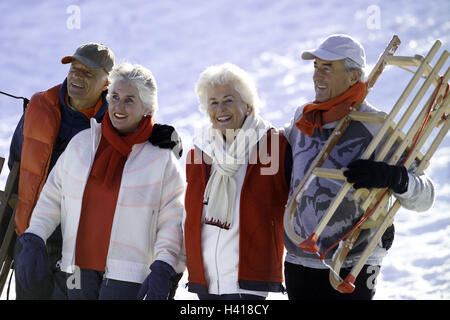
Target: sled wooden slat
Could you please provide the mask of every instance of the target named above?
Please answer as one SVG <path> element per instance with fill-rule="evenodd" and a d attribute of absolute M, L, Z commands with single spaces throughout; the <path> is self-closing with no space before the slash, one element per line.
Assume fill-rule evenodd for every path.
<path fill-rule="evenodd" d="M 1 266 L 0 273 L 0 295 L 1 295 L 4 284 L 3 280 L 6 281 L 6 278 L 9 273 L 12 263 L 12 258 L 8 256 L 8 251 L 10 247 L 15 231 L 14 226 L 15 208 L 13 214 L 9 222 L 2 244 L 0 248 L 0 268 Z"/>
<path fill-rule="evenodd" d="M 17 182 L 19 173 L 19 162 L 14 162 L 6 182 L 5 189 L 1 194 L 0 215 L 0 223 L 6 216 L 6 210 L 9 205 L 13 204 L 11 217 L 7 223 L 7 229 L 0 245 L 0 296 L 2 292 L 8 275 L 13 264 L 12 257 L 8 257 L 8 252 L 12 243 L 15 233 L 15 224 L 14 224 L 16 196 L 13 192 L 13 190 Z M 4 160 L 2 157 L 0 160 Z"/>
<path fill-rule="evenodd" d="M 420 55 L 416 55 L 414 56 L 390 56 L 385 59 L 386 63 L 390 65 L 401 66 L 419 66 L 420 64 L 424 59 L 424 57 Z"/>
<path fill-rule="evenodd" d="M 9 272 L 12 269 L 13 265 L 13 260 L 9 257 L 7 257 L 4 262 L 0 269 L 0 294 L 2 293 L 6 283 Z"/>
<path fill-rule="evenodd" d="M 386 115 L 384 114 L 376 114 L 368 112 L 354 111 L 349 114 L 350 119 L 353 121 L 368 122 L 381 123 L 385 121 L 386 119 Z"/>
<path fill-rule="evenodd" d="M 14 163 L 7 180 L 4 191 L 2 191 L 0 201 L 1 201 L 0 206 L 0 223 L 1 223 L 5 213 L 6 207 L 8 203 L 11 198 L 13 189 L 14 187 L 16 177 L 17 178 L 19 170 L 19 165 L 16 161 L 16 163 Z"/>
<path fill-rule="evenodd" d="M 386 62 L 387 64 L 397 66 L 412 73 L 415 73 L 415 70 L 412 69 L 407 66 L 419 66 L 420 64 L 424 59 L 425 58 L 421 55 L 416 55 L 412 57 L 406 56 L 390 56 L 386 58 Z M 429 63 L 426 63 L 423 78 L 429 77 L 432 67 Z M 433 75 L 432 80 L 434 85 L 437 86 L 439 81 L 439 78 Z"/>
<path fill-rule="evenodd" d="M 320 167 L 313 169 L 313 174 L 317 176 L 318 177 L 332 179 L 340 180 L 344 180 L 346 179 L 344 175 L 343 176 L 343 172 L 341 169 L 323 168 L 318 168 Z"/>
<path fill-rule="evenodd" d="M 343 281 L 335 288 L 342 293 L 349 293 L 353 292 L 354 288 L 354 283 L 356 279 L 366 262 L 368 258 L 371 254 L 380 240 L 386 230 L 393 222 L 394 217 L 401 205 L 398 199 L 391 208 L 382 223 L 378 228 L 376 232 L 362 253 L 358 261 L 352 268 L 350 272 Z M 345 260 L 345 258 L 348 253 L 340 258 L 341 260 Z M 358 228 L 354 232 L 359 234 Z M 338 255 L 342 253 L 339 250 Z M 340 266 L 339 268 L 333 270 L 340 270 Z"/>
<path fill-rule="evenodd" d="M 335 255 L 333 260 L 332 267 L 333 270 L 340 270 L 344 261 L 347 256 L 349 252 L 353 247 L 354 244 L 358 238 L 362 230 L 358 228 L 349 235 L 345 241 L 341 243 L 339 248 L 338 254 Z M 341 283 L 344 281 L 338 277 L 336 273 L 330 271 L 329 276 L 329 281 L 333 288 L 337 289 Z"/>
<path fill-rule="evenodd" d="M 382 220 L 387 214 L 388 213 L 387 209 L 389 201 L 390 195 L 391 194 L 387 194 L 387 195 L 383 197 L 367 220 L 359 227 L 362 229 L 366 229 L 370 228 L 375 227 L 381 224 Z M 382 195 L 384 193 L 385 189 L 378 189 L 378 193 L 376 193 L 377 196 L 373 199 L 371 205 L 369 205 L 368 209 L 373 208 L 378 201 L 377 199 L 379 199 Z"/>

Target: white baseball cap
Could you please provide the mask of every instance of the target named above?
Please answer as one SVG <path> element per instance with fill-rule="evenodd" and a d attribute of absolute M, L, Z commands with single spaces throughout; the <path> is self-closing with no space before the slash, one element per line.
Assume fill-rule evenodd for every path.
<path fill-rule="evenodd" d="M 313 49 L 305 51 L 301 54 L 302 59 L 309 60 L 315 59 L 316 57 L 321 59 L 330 61 L 341 60 L 347 58 L 349 58 L 355 62 L 363 68 L 365 67 L 366 60 L 365 56 L 365 52 L 363 46 L 355 39 L 350 36 L 343 34 L 334 34 L 327 37 L 321 45 L 317 49 Z"/>

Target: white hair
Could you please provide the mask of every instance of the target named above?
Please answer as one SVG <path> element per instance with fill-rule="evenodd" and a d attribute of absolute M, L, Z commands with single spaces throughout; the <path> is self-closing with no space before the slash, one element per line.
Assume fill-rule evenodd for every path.
<path fill-rule="evenodd" d="M 244 103 L 252 106 L 251 114 L 255 114 L 258 112 L 259 100 L 255 83 L 249 74 L 234 64 L 228 63 L 211 66 L 205 69 L 200 75 L 195 90 L 200 104 L 199 109 L 207 114 L 208 101 L 207 90 L 215 86 L 224 85 L 231 85 L 239 94 Z"/>
<path fill-rule="evenodd" d="M 109 87 L 112 87 L 115 81 L 128 80 L 133 82 L 138 90 L 140 98 L 145 108 L 153 115 L 158 109 L 157 92 L 157 88 L 156 81 L 151 71 L 144 67 L 138 64 L 133 64 L 126 62 L 118 65 L 113 68 L 109 75 Z M 110 102 L 110 94 L 108 91 L 107 97 L 107 101 Z"/>
<path fill-rule="evenodd" d="M 353 60 L 349 58 L 345 58 L 344 61 L 344 65 L 347 72 L 355 71 L 359 71 L 360 73 L 359 83 L 360 82 L 365 82 L 365 72 L 363 67 Z"/>

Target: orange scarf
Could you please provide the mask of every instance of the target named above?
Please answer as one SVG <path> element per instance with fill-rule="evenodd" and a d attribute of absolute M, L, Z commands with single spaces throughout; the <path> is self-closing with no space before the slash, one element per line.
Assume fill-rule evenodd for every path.
<path fill-rule="evenodd" d="M 104 185 L 110 186 L 121 179 L 123 168 L 128 155 L 131 151 L 134 144 L 143 143 L 151 136 L 154 122 L 152 116 L 142 118 L 136 131 L 125 136 L 120 135 L 113 126 L 110 120 L 109 112 L 106 112 L 101 124 L 102 130 L 102 141 L 104 138 L 107 145 L 103 151 L 103 152 L 96 154 L 91 172 L 91 174 L 98 179 L 104 181 Z"/>
<path fill-rule="evenodd" d="M 356 103 L 364 99 L 366 94 L 367 83 L 358 82 L 352 86 L 344 93 L 336 97 L 324 102 L 313 102 L 305 106 L 304 105 L 302 117 L 295 123 L 297 128 L 305 134 L 312 136 L 316 127 L 318 127 L 322 132 L 322 125 L 336 121 L 344 117 L 351 111 L 351 107 Z"/>
<path fill-rule="evenodd" d="M 65 102 L 66 105 L 69 109 L 83 113 L 86 117 L 87 118 L 89 119 L 95 116 L 101 107 L 103 103 L 103 99 L 101 95 L 99 99 L 96 104 L 96 105 L 90 108 L 82 110 L 77 110 L 71 107 L 69 103 L 68 91 L 67 93 L 67 90 L 64 94 Z"/>

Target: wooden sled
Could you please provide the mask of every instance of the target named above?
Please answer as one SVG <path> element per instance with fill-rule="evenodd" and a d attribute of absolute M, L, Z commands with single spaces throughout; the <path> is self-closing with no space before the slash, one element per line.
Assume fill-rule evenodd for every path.
<path fill-rule="evenodd" d="M 7 228 L 3 239 L 2 240 L 0 248 L 0 296 L 2 293 L 9 273 L 13 266 L 13 258 L 7 254 L 13 241 L 12 241 L 15 235 L 15 226 L 14 222 L 15 210 L 17 199 L 17 194 L 13 193 L 14 187 L 17 183 L 19 170 L 19 163 L 15 162 L 9 174 L 4 191 L 0 191 L 0 223 L 7 223 Z M 8 206 L 14 211 L 8 222 L 2 221 L 8 217 L 6 217 L 6 211 Z M 0 171 L 1 171 L 5 160 L 4 158 L 0 158 Z"/>
<path fill-rule="evenodd" d="M 450 124 L 446 116 L 450 111 L 450 103 L 448 89 L 448 81 L 450 74 L 450 67 L 441 78 L 439 72 L 448 59 L 449 53 L 445 49 L 433 67 L 431 63 L 442 43 L 437 40 L 425 57 L 417 55 L 410 57 L 393 55 L 401 41 L 395 35 L 381 56 L 368 78 L 368 89 L 372 88 L 386 64 L 398 66 L 415 73 L 387 116 L 357 111 L 362 101 L 345 117 L 341 119 L 288 201 L 284 216 L 284 228 L 289 239 L 303 250 L 317 254 L 322 261 L 331 247 L 320 255 L 317 243 L 321 233 L 352 186 L 350 183 L 345 182 L 312 234 L 306 239 L 301 238 L 294 230 L 293 219 L 298 203 L 312 180 L 316 177 L 345 180 L 342 169 L 330 169 L 321 167 L 351 121 L 374 122 L 382 123 L 381 128 L 362 155 L 361 159 L 368 159 L 374 155 L 376 161 L 385 161 L 388 154 L 396 146 L 394 153 L 387 161 L 391 165 L 404 165 L 409 171 L 415 162 L 414 174 L 422 174 L 429 164 L 430 160 L 449 130 Z M 388 201 L 392 194 L 389 189 L 360 189 L 353 192 L 352 196 L 354 200 L 361 199 L 361 207 L 365 213 L 356 226 L 343 236 L 333 257 L 330 273 L 330 284 L 341 293 L 352 293 L 355 288 L 354 283 L 359 273 L 380 240 L 385 231 L 393 222 L 394 216 L 400 207 L 398 200 L 388 209 Z M 339 272 L 346 257 L 362 230 L 368 228 L 378 228 L 357 262 L 343 281 L 339 276 Z M 416 109 L 432 85 L 435 87 L 420 109 Z M 408 98 L 416 88 L 416 92 L 409 104 L 403 107 Z M 404 134 L 404 128 L 408 121 L 414 121 Z M 402 115 L 398 123 L 394 122 L 397 115 Z M 400 162 L 407 153 L 407 159 Z M 419 84 L 421 78 L 425 79 L 423 83 Z"/>

